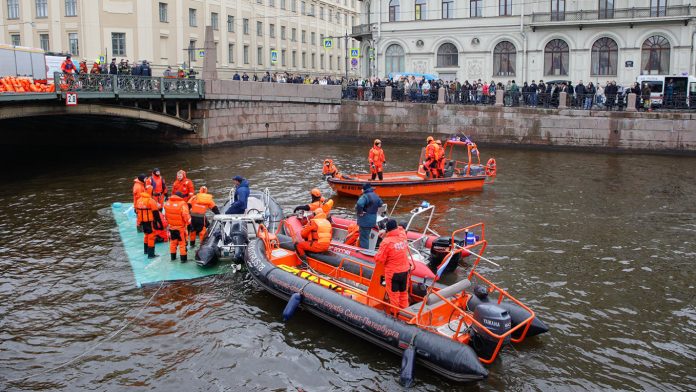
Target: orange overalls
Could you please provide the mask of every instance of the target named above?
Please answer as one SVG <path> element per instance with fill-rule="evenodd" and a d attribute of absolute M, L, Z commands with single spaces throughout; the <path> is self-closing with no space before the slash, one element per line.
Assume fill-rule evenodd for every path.
<path fill-rule="evenodd" d="M 132 190 L 133 196 L 133 203 L 135 207 L 135 205 L 137 201 L 140 197 L 143 192 L 145 192 L 145 183 L 141 181 L 137 178 L 135 178 Z"/>
<path fill-rule="evenodd" d="M 156 177 L 153 173 L 146 181 L 146 185 L 151 185 L 153 188 L 153 197 L 157 202 L 160 206 L 164 204 L 165 195 L 167 195 L 167 189 L 165 180 L 162 175 Z"/>
<path fill-rule="evenodd" d="M 190 246 L 194 247 L 197 233 L 202 242 L 207 231 L 205 217 L 206 211 L 209 209 L 215 213 L 219 213 L 211 194 L 200 192 L 192 198 L 190 200 L 191 209 L 192 229 L 189 236 Z"/>
<path fill-rule="evenodd" d="M 186 177 L 186 172 L 182 170 L 177 172 L 177 181 L 176 179 L 172 186 L 172 195 L 179 191 L 183 195 L 183 199 L 189 202 L 192 197 L 193 197 L 195 193 L 194 189 L 194 185 L 192 181 Z M 178 174 L 182 174 L 182 178 L 180 181 L 178 178 Z"/>
<path fill-rule="evenodd" d="M 408 247 L 406 234 L 403 228 L 398 227 L 388 232 L 382 241 L 374 259 L 376 263 L 383 263 L 384 267 L 386 283 L 386 290 L 388 294 L 390 304 L 395 307 L 403 309 L 409 307 L 408 294 L 408 287 L 409 283 L 408 274 L 410 267 Z"/>
<path fill-rule="evenodd" d="M 384 152 L 382 148 L 376 145 L 370 149 L 368 157 L 373 181 L 377 176 L 381 181 L 383 178 L 383 165 L 386 160 Z"/>
<path fill-rule="evenodd" d="M 437 163 L 437 158 L 439 155 L 439 147 L 434 141 L 430 141 L 426 148 L 425 153 L 426 160 L 425 165 L 425 169 L 429 171 L 431 175 L 431 178 L 437 178 L 438 174 Z"/>
<path fill-rule="evenodd" d="M 141 226 L 144 233 L 144 253 L 148 253 L 148 257 L 154 257 L 155 233 L 156 218 L 159 214 L 159 207 L 156 201 L 151 196 L 149 192 L 146 191 L 141 194 L 134 207 L 137 215 L 137 223 Z"/>
<path fill-rule="evenodd" d="M 332 236 L 332 227 L 325 214 L 320 210 L 318 210 L 310 221 L 302 230 L 301 235 L 307 241 L 298 243 L 296 247 L 297 252 L 300 257 L 304 257 L 306 251 L 315 252 L 326 252 L 329 248 Z"/>
<path fill-rule="evenodd" d="M 165 215 L 169 224 L 170 238 L 170 253 L 172 261 L 176 259 L 178 245 L 182 263 L 187 261 L 187 226 L 191 223 L 191 219 L 186 201 L 177 195 L 173 195 L 164 205 Z"/>
<path fill-rule="evenodd" d="M 331 159 L 326 159 L 323 166 L 322 173 L 323 175 L 332 177 L 333 178 L 340 178 L 340 175 L 337 168 Z"/>

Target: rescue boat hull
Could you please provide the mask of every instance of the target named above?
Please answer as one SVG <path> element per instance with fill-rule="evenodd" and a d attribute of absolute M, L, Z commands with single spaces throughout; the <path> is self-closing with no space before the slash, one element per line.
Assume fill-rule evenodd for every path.
<path fill-rule="evenodd" d="M 304 279 L 277 267 L 267 258 L 263 241 L 256 239 L 247 246 L 246 262 L 249 272 L 256 283 L 267 291 L 281 299 L 287 300 L 295 293 L 300 293 L 302 297 L 301 307 L 308 312 L 395 354 L 401 355 L 412 343 L 416 350 L 416 363 L 449 379 L 459 382 L 469 382 L 482 380 L 488 376 L 488 371 L 480 362 L 474 350 L 468 345 L 454 343 L 451 339 L 430 332 L 391 317 L 380 311 L 355 301 L 319 284 Z"/>
<path fill-rule="evenodd" d="M 429 179 L 424 179 L 415 171 L 411 172 L 402 172 L 384 173 L 384 179 L 380 181 L 371 179 L 370 175 L 361 175 L 339 178 L 331 178 L 327 180 L 332 189 L 340 195 L 359 197 L 362 193 L 362 186 L 368 182 L 379 196 L 386 197 L 410 196 L 414 195 L 472 191 L 482 191 L 486 179 L 486 175 L 476 176 L 463 176 Z"/>

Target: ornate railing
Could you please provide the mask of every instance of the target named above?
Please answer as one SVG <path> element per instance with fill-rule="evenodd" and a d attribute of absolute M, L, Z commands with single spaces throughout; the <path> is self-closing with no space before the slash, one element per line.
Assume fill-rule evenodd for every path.
<path fill-rule="evenodd" d="M 199 79 L 148 77 L 128 75 L 96 74 L 65 74 L 57 72 L 53 75 L 57 93 L 74 92 L 85 94 L 89 97 L 141 97 L 145 98 L 160 97 L 171 97 L 204 98 L 204 81 Z"/>
<path fill-rule="evenodd" d="M 547 22 L 589 21 L 623 19 L 655 18 L 660 17 L 678 17 L 691 15 L 691 7 L 688 5 L 677 5 L 679 6 L 657 7 L 639 7 L 616 9 L 596 10 L 585 10 L 547 13 L 532 13 L 532 23 Z"/>
<path fill-rule="evenodd" d="M 371 34 L 373 27 L 377 25 L 374 23 L 370 23 L 372 24 L 367 24 L 357 25 L 352 27 L 352 35 L 356 36 L 357 35 L 364 35 Z"/>

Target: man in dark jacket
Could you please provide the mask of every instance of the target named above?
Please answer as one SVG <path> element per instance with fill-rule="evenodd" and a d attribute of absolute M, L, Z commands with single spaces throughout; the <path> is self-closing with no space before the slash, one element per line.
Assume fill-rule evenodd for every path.
<path fill-rule="evenodd" d="M 378 208 L 383 204 L 381 198 L 374 192 L 374 188 L 369 183 L 365 183 L 362 188 L 363 192 L 356 204 L 357 223 L 359 227 L 359 243 L 361 248 L 368 249 L 369 245 L 370 235 L 372 228 L 376 225 Z"/>
<path fill-rule="evenodd" d="M 114 75 L 118 73 L 118 68 L 116 62 L 116 58 L 112 58 L 112 61 L 109 66 L 109 72 L 107 73 Z"/>
<path fill-rule="evenodd" d="M 245 214 L 247 207 L 247 201 L 250 193 L 248 180 L 238 175 L 233 178 L 233 180 L 235 183 L 235 190 L 234 201 L 230 206 L 225 212 L 225 214 Z"/>

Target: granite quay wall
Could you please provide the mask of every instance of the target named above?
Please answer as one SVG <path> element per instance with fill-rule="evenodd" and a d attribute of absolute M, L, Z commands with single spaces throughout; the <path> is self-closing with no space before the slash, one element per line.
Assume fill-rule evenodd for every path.
<path fill-rule="evenodd" d="M 680 112 L 620 112 L 490 106 L 474 106 L 397 102 L 351 101 L 341 100 L 341 86 L 333 86 L 227 81 L 206 82 L 206 100 L 199 103 L 192 116 L 198 125 L 196 134 L 185 135 L 180 142 L 186 145 L 212 145 L 245 141 L 257 141 L 295 137 L 319 137 L 371 139 L 376 137 L 400 141 L 411 140 L 421 142 L 430 134 L 443 138 L 454 133 L 468 134 L 479 143 L 500 145 L 565 147 L 663 153 L 679 153 L 696 154 L 696 113 Z"/>

